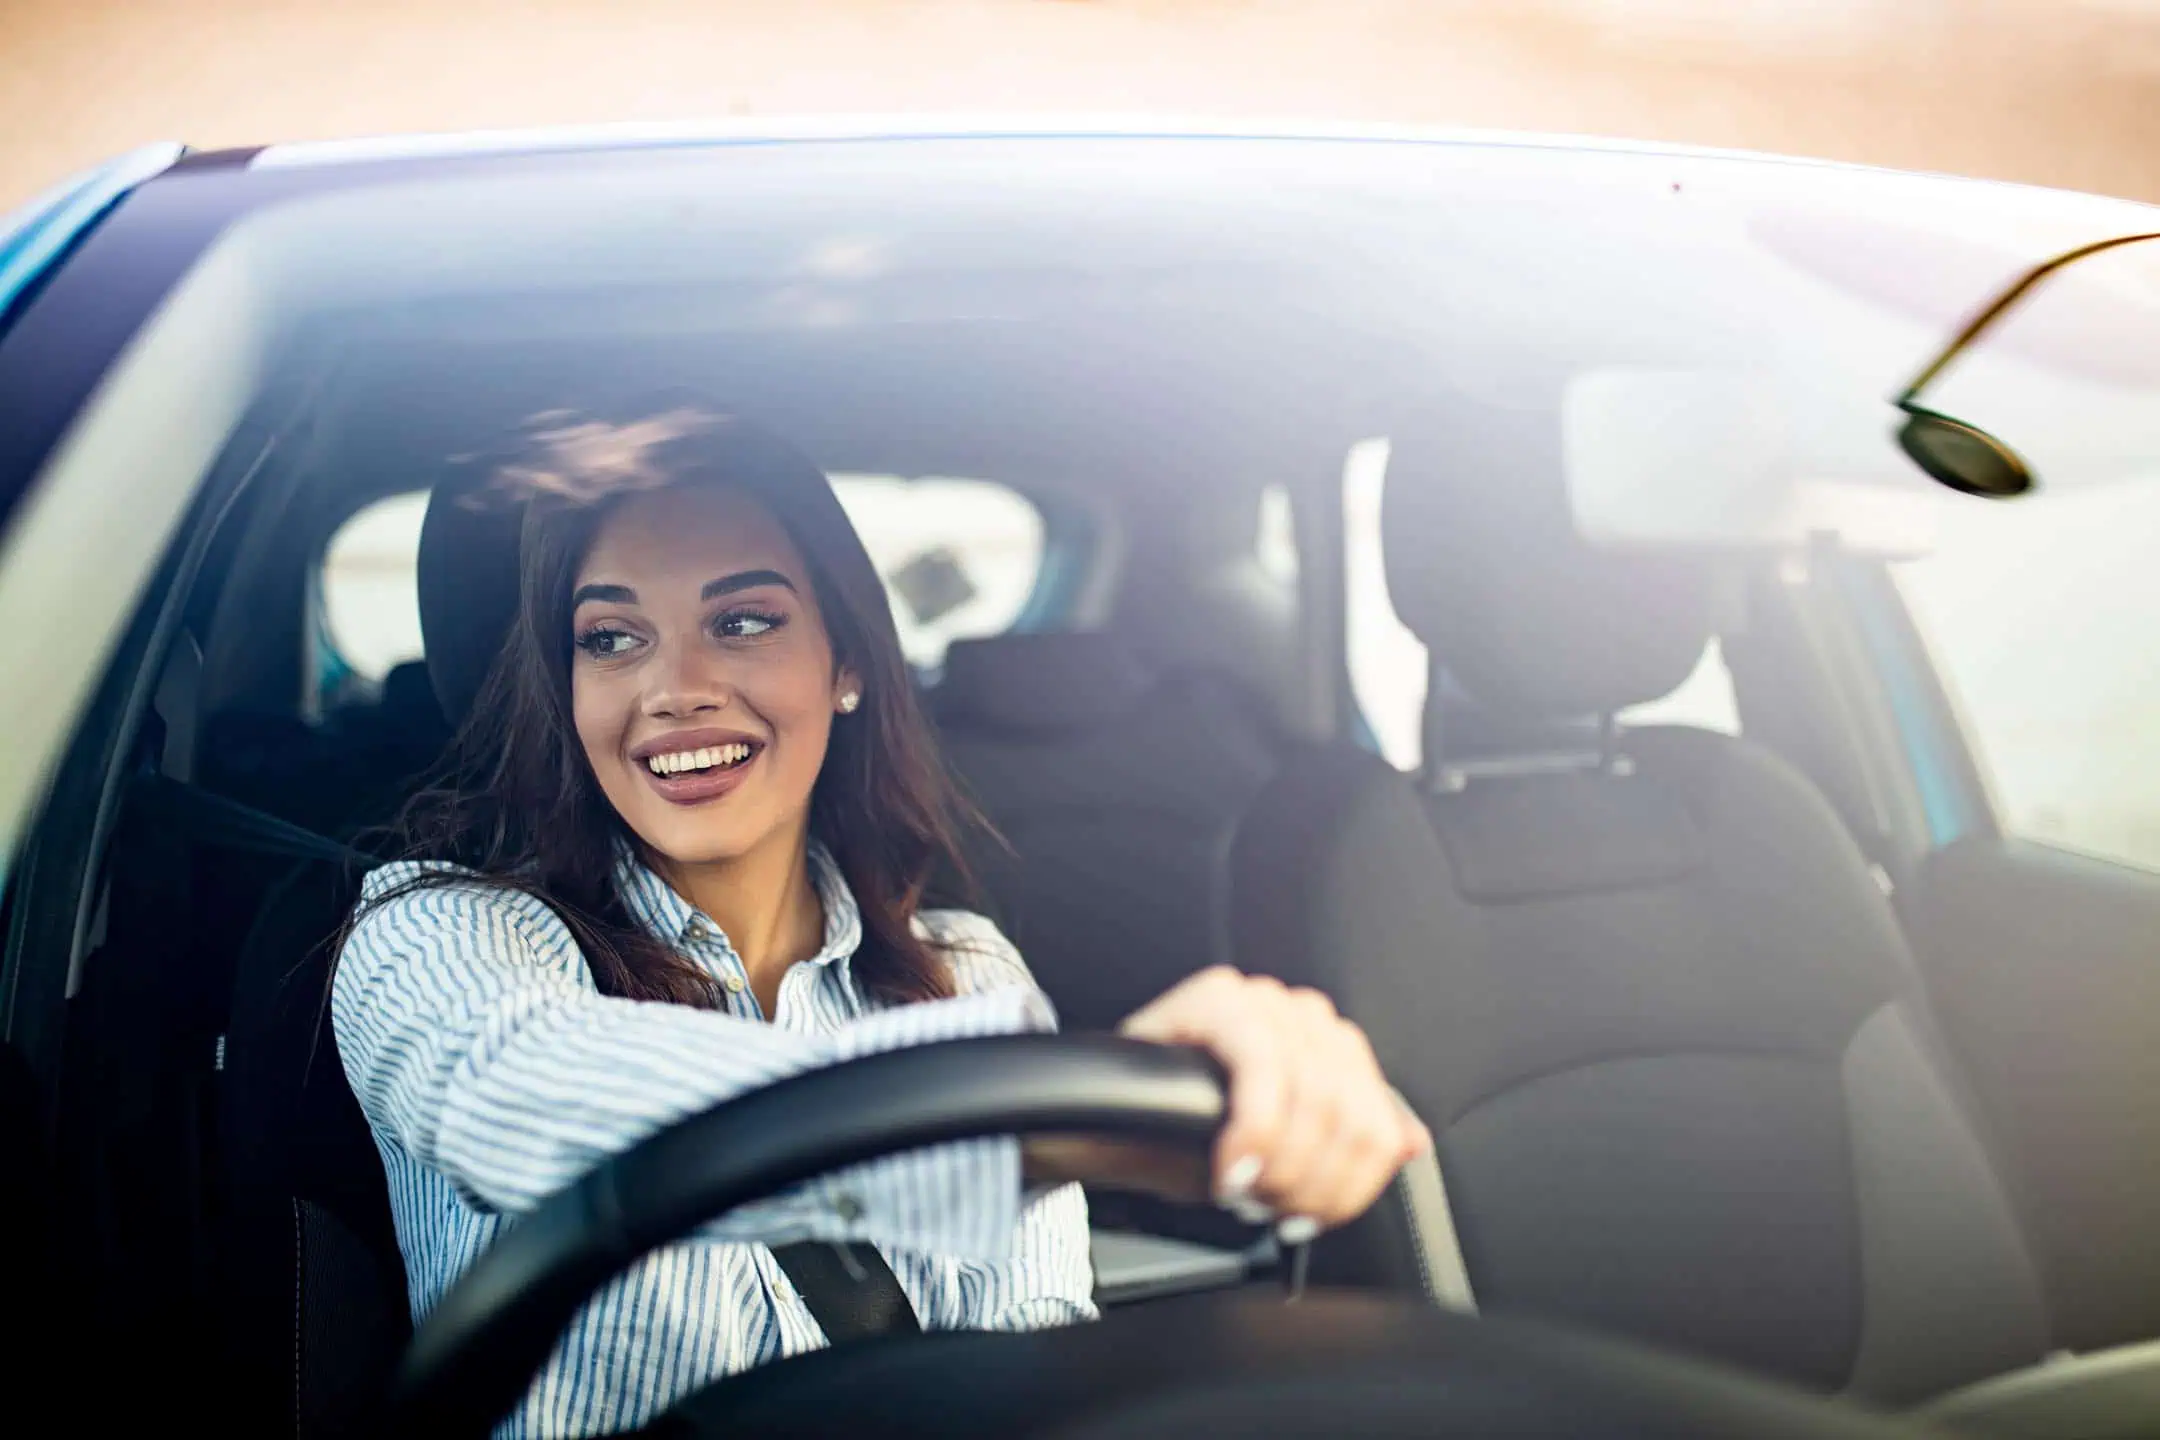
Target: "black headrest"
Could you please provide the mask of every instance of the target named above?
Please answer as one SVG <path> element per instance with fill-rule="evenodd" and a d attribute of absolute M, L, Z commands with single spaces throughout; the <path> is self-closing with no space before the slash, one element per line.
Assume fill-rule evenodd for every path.
<path fill-rule="evenodd" d="M 1393 607 L 1455 680 L 1482 706 L 1507 717 L 1569 717 L 1607 714 L 1677 689 L 1697 663 L 1713 631 L 1714 576 L 1706 561 L 1592 549 L 1576 532 L 1565 482 L 1559 421 L 1551 410 L 1514 412 L 1454 399 L 1428 413 L 1416 432 L 1393 438 L 1382 510 L 1386 573 Z"/>
<path fill-rule="evenodd" d="M 1084 632 L 1011 635 L 953 642 L 946 653 L 943 678 L 934 692 L 933 706 L 940 724 L 948 729 L 1043 734 L 1086 728 L 1130 712 L 1154 685 L 1151 673 L 1130 651 L 1106 634 Z"/>
<path fill-rule="evenodd" d="M 380 708 L 385 714 L 414 725 L 438 726 L 441 722 L 440 703 L 432 687 L 432 679 L 424 661 L 408 661 L 396 665 L 384 677 L 381 687 Z"/>
<path fill-rule="evenodd" d="M 501 505 L 478 508 L 463 502 L 489 477 L 477 473 L 460 475 L 438 486 L 430 497 L 417 552 L 417 591 L 427 673 L 444 716 L 454 725 L 461 725 L 514 624 L 519 598 L 522 512 Z"/>

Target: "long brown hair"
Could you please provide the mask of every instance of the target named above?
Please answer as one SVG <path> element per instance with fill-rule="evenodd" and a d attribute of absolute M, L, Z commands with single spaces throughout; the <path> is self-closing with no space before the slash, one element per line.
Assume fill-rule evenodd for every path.
<path fill-rule="evenodd" d="M 950 784 L 915 696 L 882 580 L 825 476 L 810 461 L 766 432 L 708 409 L 646 404 L 609 419 L 555 412 L 533 418 L 515 449 L 491 466 L 485 484 L 445 503 L 522 505 L 517 614 L 436 777 L 406 807 L 394 829 L 406 858 L 455 862 L 469 874 L 430 870 L 379 897 L 376 903 L 423 886 L 476 882 L 533 895 L 551 906 L 567 923 L 602 993 L 717 1008 L 723 999 L 714 978 L 635 921 L 616 882 L 620 848 L 638 843 L 604 796 L 577 737 L 571 708 L 572 584 L 585 555 L 608 514 L 628 495 L 661 486 L 726 485 L 750 494 L 775 517 L 802 555 L 839 664 L 862 681 L 862 708 L 835 726 L 811 799 L 810 832 L 830 853 L 860 908 L 864 938 L 850 968 L 869 994 L 891 1004 L 951 995 L 951 966 L 913 927 L 924 888 L 939 862 L 964 876 L 957 831 L 976 817 Z"/>

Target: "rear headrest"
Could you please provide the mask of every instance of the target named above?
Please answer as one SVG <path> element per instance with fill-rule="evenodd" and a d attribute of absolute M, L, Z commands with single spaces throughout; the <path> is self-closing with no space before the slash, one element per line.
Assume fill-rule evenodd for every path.
<path fill-rule="evenodd" d="M 1427 412 L 1430 423 L 1392 441 L 1382 511 L 1386 575 L 1394 610 L 1459 684 L 1482 706 L 1502 716 L 1527 718 L 1602 715 L 1668 694 L 1689 676 L 1713 632 L 1714 575 L 1705 561 L 1594 550 L 1576 534 L 1566 488 L 1559 422 L 1551 411 L 1506 411 L 1458 399 Z"/>
<path fill-rule="evenodd" d="M 1011 635 L 953 642 L 946 653 L 943 677 L 933 694 L 932 706 L 941 726 L 951 729 L 1043 734 L 1087 728 L 1130 712 L 1154 685 L 1147 667 L 1118 642 L 1100 633 L 1071 632 Z"/>

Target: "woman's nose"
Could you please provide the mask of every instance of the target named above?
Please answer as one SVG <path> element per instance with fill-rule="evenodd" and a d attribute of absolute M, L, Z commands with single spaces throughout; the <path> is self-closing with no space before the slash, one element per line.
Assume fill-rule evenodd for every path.
<path fill-rule="evenodd" d="M 724 665 L 704 647 L 691 643 L 663 643 L 647 671 L 648 681 L 642 700 L 645 714 L 657 718 L 684 716 L 726 708 L 732 701 L 734 692 Z"/>

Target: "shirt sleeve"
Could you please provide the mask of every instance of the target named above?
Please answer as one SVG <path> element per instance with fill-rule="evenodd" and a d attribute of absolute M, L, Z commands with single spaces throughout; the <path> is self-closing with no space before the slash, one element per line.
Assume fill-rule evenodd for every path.
<path fill-rule="evenodd" d="M 958 1265 L 961 1300 L 968 1327 L 996 1331 L 1019 1331 L 1054 1327 L 1094 1320 L 1098 1313 L 1092 1298 L 1094 1282 L 1085 1196 L 1079 1184 L 1067 1184 L 1044 1193 L 1026 1206 L 1018 1225 L 1010 1255 L 1000 1260 L 968 1259 Z"/>
<path fill-rule="evenodd" d="M 452 881 L 397 894 L 365 912 L 344 943 L 333 986 L 333 1026 L 347 1078 L 376 1135 L 442 1173 L 476 1208 L 507 1213 L 526 1211 L 600 1162 L 688 1115 L 786 1076 L 876 1051 L 955 1038 L 1051 1028 L 1047 1002 L 1029 987 L 1002 986 L 958 998 L 879 1011 L 826 1037 L 801 1034 L 717 1012 L 601 995 L 560 917 L 533 897 Z M 854 1166 L 718 1219 L 706 1232 L 717 1238 L 768 1243 L 863 1240 L 905 1249 L 995 1260 L 1009 1255 L 1021 1208 L 1020 1147 L 1007 1137 L 937 1147 Z M 371 891 L 395 881 L 377 872 Z"/>
<path fill-rule="evenodd" d="M 1049 1328 L 1097 1318 L 1087 1205 L 1081 1185 L 1068 1183 L 1035 1196 L 1023 1209 L 1006 1254 L 963 1259 L 957 1266 L 960 1328 L 1007 1331 Z M 939 911 L 922 916 L 925 933 L 943 947 L 951 961 L 960 991 L 971 997 L 1014 992 L 1041 993 L 1019 951 L 989 918 L 966 911 Z"/>

